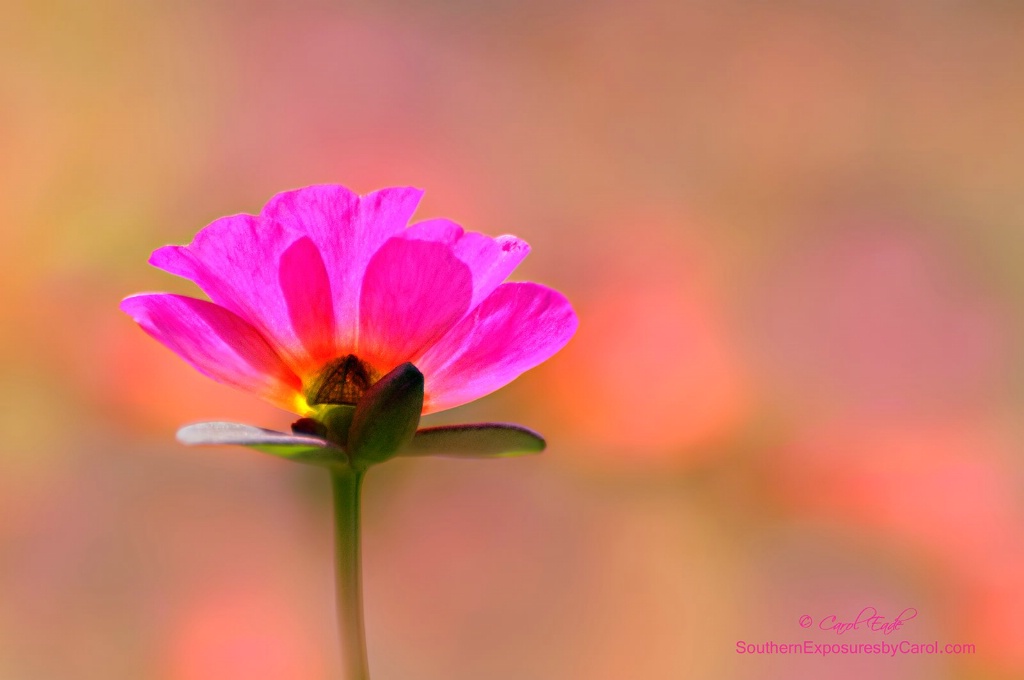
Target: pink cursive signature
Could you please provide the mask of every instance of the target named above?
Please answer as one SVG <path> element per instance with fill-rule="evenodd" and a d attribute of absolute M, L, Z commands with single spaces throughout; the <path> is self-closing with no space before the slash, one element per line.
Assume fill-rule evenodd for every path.
<path fill-rule="evenodd" d="M 919 612 L 914 608 L 907 608 L 893 619 L 889 620 L 879 614 L 874 607 L 868 606 L 861 610 L 853 621 L 839 621 L 836 615 L 827 616 L 819 622 L 819 629 L 824 630 L 832 630 L 836 635 L 841 635 L 849 631 L 864 629 L 888 635 L 902 627 L 904 623 L 916 617 Z"/>

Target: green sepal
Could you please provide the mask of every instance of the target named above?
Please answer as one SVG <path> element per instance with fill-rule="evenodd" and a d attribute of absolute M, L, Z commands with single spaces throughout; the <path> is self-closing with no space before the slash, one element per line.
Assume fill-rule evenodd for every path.
<path fill-rule="evenodd" d="M 344 449 L 322 438 L 305 434 L 288 434 L 244 424 L 225 422 L 205 422 L 184 426 L 177 431 L 177 439 L 180 443 L 188 445 L 239 445 L 292 461 L 324 466 L 334 466 L 347 464 L 348 459 Z"/>
<path fill-rule="evenodd" d="M 530 429 L 513 424 L 495 423 L 474 424 L 433 427 L 419 430 L 408 444 L 398 454 L 404 456 L 436 456 L 468 458 L 510 457 L 541 452 L 547 446 L 543 437 Z"/>
<path fill-rule="evenodd" d="M 338 446 L 346 448 L 351 425 L 354 415 L 355 407 L 351 405 L 327 405 L 318 407 L 314 419 L 321 424 L 324 429 L 324 437 Z"/>
<path fill-rule="evenodd" d="M 392 457 L 413 438 L 419 423 L 424 397 L 424 379 L 422 373 L 410 362 L 397 367 L 371 386 L 361 398 L 356 406 L 348 433 L 347 446 L 353 466 L 358 469 L 382 462 Z"/>

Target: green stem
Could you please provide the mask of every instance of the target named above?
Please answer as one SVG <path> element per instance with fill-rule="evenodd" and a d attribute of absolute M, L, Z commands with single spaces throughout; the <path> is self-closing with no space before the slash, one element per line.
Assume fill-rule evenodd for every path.
<path fill-rule="evenodd" d="M 360 492 L 365 471 L 357 471 L 350 469 L 331 469 L 334 500 L 337 604 L 340 641 L 343 660 L 343 680 L 369 680 L 363 613 L 361 567 L 360 528 Z"/>

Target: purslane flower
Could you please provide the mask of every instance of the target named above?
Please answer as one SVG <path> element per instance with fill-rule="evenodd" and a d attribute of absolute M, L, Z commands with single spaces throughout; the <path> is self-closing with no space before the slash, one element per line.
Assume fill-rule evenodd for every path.
<path fill-rule="evenodd" d="M 355 404 L 370 385 L 402 363 L 412 362 L 425 376 L 423 413 L 432 413 L 466 403 L 494 391 L 556 353 L 573 335 L 578 321 L 569 303 L 559 292 L 535 283 L 503 282 L 530 251 L 526 242 L 511 236 L 490 237 L 466 231 L 451 221 L 436 218 L 407 226 L 423 192 L 409 188 L 388 188 L 360 197 L 341 186 L 317 185 L 276 195 L 257 216 L 242 214 L 214 220 L 188 246 L 166 246 L 152 253 L 152 265 L 194 281 L 211 301 L 164 293 L 133 295 L 120 305 L 147 332 L 212 379 L 252 392 L 283 408 L 308 417 L 327 404 Z"/>
<path fill-rule="evenodd" d="M 221 218 L 200 231 L 190 245 L 161 247 L 150 256 L 152 265 L 194 281 L 211 299 L 207 300 L 163 292 L 128 296 L 120 305 L 144 330 L 209 377 L 253 393 L 300 416 L 288 434 L 235 423 L 204 423 L 182 427 L 177 436 L 185 444 L 237 444 L 329 469 L 334 493 L 338 608 L 345 680 L 369 679 L 362 611 L 360 552 L 360 489 L 366 469 L 395 455 L 497 456 L 540 451 L 546 444 L 538 434 L 517 425 L 489 423 L 417 429 L 421 415 L 457 406 L 495 391 L 560 350 L 576 331 L 577 318 L 565 296 L 540 284 L 504 281 L 529 252 L 527 243 L 513 236 L 487 237 L 440 218 L 407 225 L 423 193 L 411 188 L 388 188 L 361 197 L 338 185 L 318 185 L 276 195 L 257 216 L 244 214 Z"/>

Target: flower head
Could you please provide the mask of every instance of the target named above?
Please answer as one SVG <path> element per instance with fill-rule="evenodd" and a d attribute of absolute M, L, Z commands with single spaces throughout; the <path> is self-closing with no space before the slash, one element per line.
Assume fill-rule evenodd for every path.
<path fill-rule="evenodd" d="M 576 331 L 577 319 L 567 299 L 558 292 L 536 283 L 504 281 L 530 250 L 525 242 L 513 236 L 490 237 L 466 231 L 451 221 L 436 218 L 407 226 L 423 192 L 410 188 L 387 188 L 360 197 L 340 185 L 317 185 L 275 195 L 258 215 L 241 214 L 218 219 L 199 232 L 190 245 L 161 247 L 152 254 L 150 264 L 195 282 L 210 297 L 209 301 L 164 292 L 128 296 L 120 306 L 147 332 L 210 378 L 254 393 L 283 408 L 307 417 L 334 404 L 356 404 L 376 381 L 407 362 L 424 374 L 423 414 L 464 404 L 498 389 L 559 351 Z"/>

